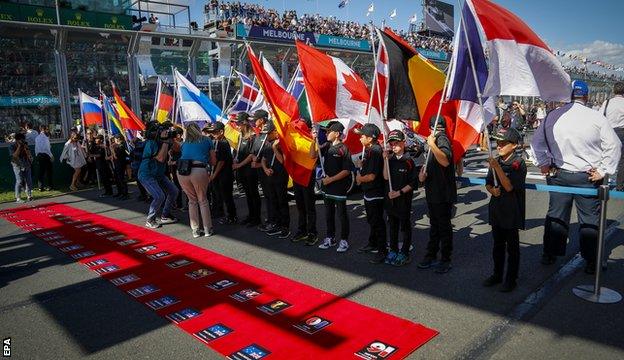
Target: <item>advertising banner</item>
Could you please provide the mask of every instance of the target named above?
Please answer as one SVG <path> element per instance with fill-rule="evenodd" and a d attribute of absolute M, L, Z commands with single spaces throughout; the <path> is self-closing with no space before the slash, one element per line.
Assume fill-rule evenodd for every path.
<path fill-rule="evenodd" d="M 425 20 L 425 26 L 428 30 L 442 34 L 451 37 L 454 35 L 454 6 L 439 0 L 425 0 L 424 14 Z"/>

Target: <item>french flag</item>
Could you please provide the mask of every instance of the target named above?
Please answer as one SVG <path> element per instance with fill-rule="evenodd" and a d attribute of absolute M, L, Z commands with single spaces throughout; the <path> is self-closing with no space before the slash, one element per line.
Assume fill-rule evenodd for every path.
<path fill-rule="evenodd" d="M 79 91 L 79 98 L 81 114 L 82 119 L 84 126 L 97 125 L 103 125 L 103 118 L 102 105 L 100 101 L 94 98 L 89 96 L 81 91 Z"/>
<path fill-rule="evenodd" d="M 505 95 L 520 96 L 538 96 L 545 101 L 553 101 L 566 102 L 570 101 L 571 87 L 570 78 L 553 52 L 520 18 L 508 10 L 488 0 L 467 0 L 466 2 L 475 15 L 485 34 L 489 53 L 489 67 L 490 75 L 487 80 L 483 96 Z"/>
<path fill-rule="evenodd" d="M 236 114 L 242 112 L 248 112 L 251 108 L 254 102 L 258 96 L 259 90 L 254 84 L 252 80 L 247 76 L 237 71 L 237 74 L 241 82 L 241 88 L 239 96 L 236 102 L 229 111 L 229 114 Z"/>
<path fill-rule="evenodd" d="M 459 99 L 458 110 L 453 137 L 454 159 L 458 160 L 475 141 L 479 134 L 494 117 L 494 97 L 482 98 L 485 107 L 481 113 L 479 94 L 482 94 L 488 78 L 488 67 L 481 42 L 475 17 L 467 3 L 464 3 L 461 16 L 459 29 L 456 34 L 450 66 L 448 83 L 445 97 L 446 101 Z"/>

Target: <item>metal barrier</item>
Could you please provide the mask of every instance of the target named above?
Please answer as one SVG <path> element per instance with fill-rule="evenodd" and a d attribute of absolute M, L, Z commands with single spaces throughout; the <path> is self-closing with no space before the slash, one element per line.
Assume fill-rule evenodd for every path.
<path fill-rule="evenodd" d="M 577 296 L 585 300 L 596 303 L 616 303 L 622 300 L 622 295 L 611 289 L 601 286 L 601 279 L 603 263 L 602 261 L 604 250 L 605 232 L 607 216 L 607 206 L 610 198 L 617 199 L 624 199 L 624 192 L 620 191 L 609 191 L 609 185 L 601 185 L 598 189 L 588 188 L 558 186 L 530 183 L 525 185 L 525 189 L 534 190 L 542 192 L 554 192 L 588 196 L 595 196 L 599 198 L 601 202 L 601 211 L 600 215 L 597 257 L 595 275 L 595 280 L 593 285 L 581 285 L 577 286 L 573 289 L 573 293 Z M 472 185 L 485 185 L 486 182 L 484 178 L 476 178 L 458 177 L 457 180 L 463 184 Z"/>

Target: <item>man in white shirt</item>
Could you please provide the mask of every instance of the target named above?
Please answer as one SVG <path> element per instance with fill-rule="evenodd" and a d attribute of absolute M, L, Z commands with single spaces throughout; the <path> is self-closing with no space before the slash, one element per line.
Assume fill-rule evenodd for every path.
<path fill-rule="evenodd" d="M 49 138 L 50 134 L 47 125 L 40 125 L 40 132 L 35 139 L 35 153 L 39 166 L 39 187 L 40 191 L 44 191 L 44 189 L 51 190 L 53 187 L 53 181 L 52 164 L 54 160 L 54 157 L 51 151 L 50 141 Z M 44 188 L 44 179 L 47 174 L 48 186 Z"/>
<path fill-rule="evenodd" d="M 624 82 L 616 82 L 613 89 L 614 97 L 604 102 L 600 110 L 601 113 L 606 116 L 618 137 L 623 144 L 622 153 L 624 153 Z M 624 156 L 621 156 L 619 161 L 616 182 L 616 190 L 620 191 L 624 191 Z"/>
<path fill-rule="evenodd" d="M 585 106 L 589 94 L 588 85 L 581 81 L 573 81 L 572 101 L 550 112 L 534 134 L 532 146 L 537 162 L 549 185 L 595 188 L 602 184 L 604 176 L 616 172 L 622 145 L 606 118 L 600 113 Z M 600 205 L 599 199 L 595 196 L 588 196 L 551 192 L 543 237 L 544 247 L 542 263 L 546 265 L 555 263 L 557 256 L 565 255 L 572 204 L 576 204 L 580 226 L 579 233 L 581 254 L 586 261 L 585 272 L 591 274 L 595 272 Z"/>
<path fill-rule="evenodd" d="M 32 128 L 32 124 L 29 122 L 25 124 L 25 134 L 26 140 L 29 146 L 31 146 L 35 144 L 35 139 L 39 134 L 37 131 Z"/>

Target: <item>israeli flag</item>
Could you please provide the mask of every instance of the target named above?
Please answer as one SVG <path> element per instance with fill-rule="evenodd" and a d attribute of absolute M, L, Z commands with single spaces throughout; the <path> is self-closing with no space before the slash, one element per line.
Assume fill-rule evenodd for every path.
<path fill-rule="evenodd" d="M 209 98 L 198 89 L 194 84 L 178 71 L 174 70 L 176 86 L 176 105 L 179 119 L 182 123 L 189 122 L 212 123 L 218 121 L 222 116 L 222 110 Z"/>

